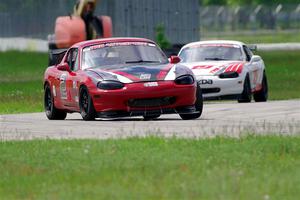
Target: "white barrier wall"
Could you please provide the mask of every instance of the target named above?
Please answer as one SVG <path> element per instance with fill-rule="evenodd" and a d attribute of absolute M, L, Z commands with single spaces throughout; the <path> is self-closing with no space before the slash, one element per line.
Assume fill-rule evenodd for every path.
<path fill-rule="evenodd" d="M 36 39 L 20 38 L 0 38 L 0 51 L 16 50 L 21 51 L 26 51 L 43 52 L 47 52 L 48 50 L 48 42 L 45 40 Z"/>

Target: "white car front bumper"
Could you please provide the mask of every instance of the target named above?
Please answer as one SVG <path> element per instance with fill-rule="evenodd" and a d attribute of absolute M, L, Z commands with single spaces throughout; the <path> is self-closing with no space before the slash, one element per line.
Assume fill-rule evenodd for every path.
<path fill-rule="evenodd" d="M 236 78 L 219 78 L 219 76 L 196 76 L 197 82 L 199 82 L 202 89 L 203 97 L 207 99 L 214 98 L 218 99 L 219 98 L 232 98 L 230 97 L 231 95 L 233 99 L 234 98 L 242 93 L 243 90 L 244 78 L 240 76 Z"/>

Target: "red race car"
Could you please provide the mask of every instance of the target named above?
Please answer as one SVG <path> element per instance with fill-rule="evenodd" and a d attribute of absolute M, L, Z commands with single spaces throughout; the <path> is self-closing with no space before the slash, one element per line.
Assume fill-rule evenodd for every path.
<path fill-rule="evenodd" d="M 139 38 L 111 38 L 107 39 L 92 40 L 78 43 L 67 50 L 63 52 L 58 52 L 57 60 L 55 65 L 48 67 L 44 75 L 44 104 L 46 115 L 50 120 L 62 120 L 66 118 L 67 113 L 79 112 L 84 120 L 93 120 L 96 118 L 112 118 L 134 116 L 142 116 L 146 119 L 152 119 L 157 118 L 162 114 L 178 113 L 182 119 L 194 119 L 201 116 L 203 105 L 202 95 L 200 87 L 195 80 L 195 77 L 190 69 L 177 63 L 180 61 L 179 57 L 173 56 L 168 60 L 157 44 L 150 40 Z"/>

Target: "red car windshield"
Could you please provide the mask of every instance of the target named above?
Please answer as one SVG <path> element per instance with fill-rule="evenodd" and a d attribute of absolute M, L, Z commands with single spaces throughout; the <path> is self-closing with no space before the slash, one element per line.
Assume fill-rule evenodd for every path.
<path fill-rule="evenodd" d="M 106 67 L 110 65 L 128 64 L 141 63 L 153 63 L 162 64 L 168 62 L 167 58 L 164 54 L 155 44 L 143 42 L 124 42 L 120 43 L 110 43 L 91 46 L 83 49 L 82 64 L 82 69 L 101 67 Z"/>
<path fill-rule="evenodd" d="M 235 61 L 242 61 L 243 59 L 243 55 L 240 47 L 235 45 L 199 45 L 196 47 L 189 47 L 182 50 L 179 56 L 183 62 L 191 62 L 212 61 L 222 61 L 226 60 Z"/>

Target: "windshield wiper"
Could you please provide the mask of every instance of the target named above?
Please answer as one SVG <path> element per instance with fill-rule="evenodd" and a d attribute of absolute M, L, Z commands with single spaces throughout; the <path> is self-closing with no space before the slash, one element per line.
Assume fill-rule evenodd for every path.
<path fill-rule="evenodd" d="M 215 57 L 216 58 L 205 58 L 205 60 L 213 60 L 217 61 L 228 60 L 228 59 L 219 58 Z"/>
<path fill-rule="evenodd" d="M 124 63 L 159 63 L 159 61 L 153 61 L 141 60 L 137 60 L 135 61 L 127 61 Z"/>

